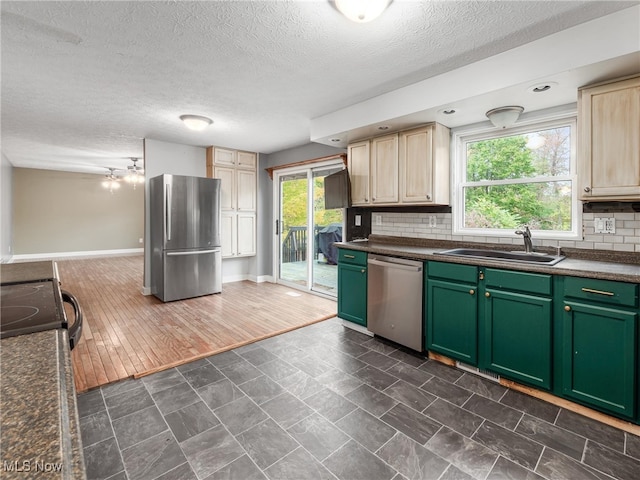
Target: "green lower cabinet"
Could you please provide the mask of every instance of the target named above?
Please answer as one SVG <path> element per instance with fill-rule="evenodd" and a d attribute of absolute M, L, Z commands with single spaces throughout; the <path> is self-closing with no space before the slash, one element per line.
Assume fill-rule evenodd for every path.
<path fill-rule="evenodd" d="M 427 349 L 472 365 L 477 365 L 477 315 L 478 311 L 477 300 L 477 287 L 472 284 L 466 284 L 440 280 L 427 280 L 427 287 L 426 317 L 427 331 L 426 335 L 427 343 Z"/>
<path fill-rule="evenodd" d="M 541 388 L 550 389 L 552 377 L 552 299 L 519 293 L 488 289 L 485 293 L 482 323 L 480 333 L 480 368 L 490 370 L 510 379 Z"/>
<path fill-rule="evenodd" d="M 367 266 L 338 263 L 338 316 L 343 319 L 359 324 L 366 327 L 367 323 Z"/>
<path fill-rule="evenodd" d="M 571 301 L 564 301 L 564 315 L 562 319 L 562 344 L 561 348 L 562 362 L 562 394 L 567 397 L 613 414 L 630 418 L 635 416 L 636 376 L 636 335 L 638 316 L 637 310 L 628 310 Z"/>

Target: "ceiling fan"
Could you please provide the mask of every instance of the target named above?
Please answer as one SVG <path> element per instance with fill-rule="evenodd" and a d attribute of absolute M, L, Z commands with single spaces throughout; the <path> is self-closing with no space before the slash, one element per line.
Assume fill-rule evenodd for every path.
<path fill-rule="evenodd" d="M 134 157 L 130 157 L 131 162 L 132 161 L 133 165 L 127 166 L 126 176 L 124 177 L 126 182 L 133 184 L 134 188 L 135 188 L 137 184 L 141 184 L 145 182 L 144 175 L 144 169 L 136 164 L 141 159 Z"/>
<path fill-rule="evenodd" d="M 109 173 L 105 176 L 106 178 L 102 183 L 103 188 L 109 189 L 109 193 L 113 194 L 113 191 L 120 188 L 119 179 L 114 173 L 116 169 L 109 167 Z"/>

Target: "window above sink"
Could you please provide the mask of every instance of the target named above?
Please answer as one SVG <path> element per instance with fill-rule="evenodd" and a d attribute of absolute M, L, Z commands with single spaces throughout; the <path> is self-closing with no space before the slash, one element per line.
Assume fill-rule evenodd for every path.
<path fill-rule="evenodd" d="M 454 161 L 455 165 L 453 181 L 453 234 L 469 236 L 495 236 L 516 238 L 515 232 L 521 224 L 528 224 L 537 239 L 581 239 L 581 211 L 576 192 L 576 122 L 574 112 L 567 112 L 562 116 L 551 119 L 522 120 L 515 127 L 502 129 L 487 128 L 454 132 Z"/>

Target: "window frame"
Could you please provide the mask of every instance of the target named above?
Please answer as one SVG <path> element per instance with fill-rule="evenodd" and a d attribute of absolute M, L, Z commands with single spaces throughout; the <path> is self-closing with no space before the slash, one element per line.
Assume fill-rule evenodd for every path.
<path fill-rule="evenodd" d="M 577 137 L 577 118 L 575 112 L 567 112 L 561 115 L 546 118 L 540 117 L 520 122 L 515 127 L 500 129 L 484 125 L 474 128 L 466 128 L 455 131 L 452 136 L 452 145 L 454 164 L 451 189 L 453 198 L 452 219 L 453 235 L 468 237 L 501 237 L 518 238 L 513 229 L 472 228 L 464 226 L 465 213 L 464 190 L 469 187 L 492 185 L 504 185 L 568 181 L 571 185 L 571 231 L 532 230 L 534 238 L 549 240 L 582 240 L 582 206 L 578 200 L 576 147 Z M 570 126 L 570 171 L 569 175 L 536 177 L 513 179 L 470 182 L 466 180 L 466 164 L 467 144 L 479 141 L 522 134 L 531 133 L 538 131 Z"/>

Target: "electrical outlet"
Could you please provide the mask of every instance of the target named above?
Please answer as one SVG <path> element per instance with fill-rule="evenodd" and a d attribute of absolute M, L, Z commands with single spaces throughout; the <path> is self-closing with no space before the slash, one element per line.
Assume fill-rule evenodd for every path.
<path fill-rule="evenodd" d="M 360 227 L 361 225 L 361 215 L 355 215 L 355 226 Z"/>
<path fill-rule="evenodd" d="M 615 234 L 615 217 L 594 217 L 594 233 L 599 234 Z"/>
<path fill-rule="evenodd" d="M 143 238 L 139 238 L 139 243 L 142 244 L 143 242 Z"/>
<path fill-rule="evenodd" d="M 431 228 L 435 228 L 437 225 L 437 219 L 435 215 L 431 215 L 430 217 L 429 215 L 429 227 Z"/>
<path fill-rule="evenodd" d="M 382 225 L 382 216 L 380 215 L 375 215 L 375 221 L 376 225 Z"/>

